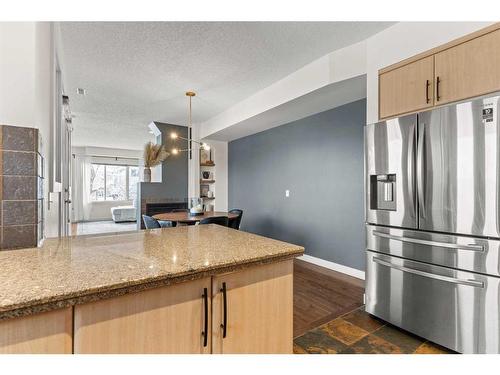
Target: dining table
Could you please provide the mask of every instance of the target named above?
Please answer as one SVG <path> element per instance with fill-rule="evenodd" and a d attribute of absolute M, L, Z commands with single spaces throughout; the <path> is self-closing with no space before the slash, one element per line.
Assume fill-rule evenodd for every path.
<path fill-rule="evenodd" d="M 200 215 L 195 215 L 191 216 L 187 210 L 186 212 L 172 212 L 157 214 L 152 216 L 154 219 L 162 221 L 169 221 L 178 223 L 191 224 L 191 225 L 195 224 L 203 219 L 211 217 L 216 217 L 223 216 L 227 217 L 231 219 L 238 217 L 238 214 L 229 212 L 221 211 L 208 211 L 204 212 Z"/>

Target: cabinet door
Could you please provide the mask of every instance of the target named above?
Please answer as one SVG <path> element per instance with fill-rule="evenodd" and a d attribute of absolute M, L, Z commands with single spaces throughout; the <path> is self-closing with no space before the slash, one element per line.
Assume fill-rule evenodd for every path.
<path fill-rule="evenodd" d="M 283 262 L 253 267 L 242 271 L 214 277 L 212 286 L 213 294 L 213 341 L 212 353 L 292 353 L 293 349 L 293 260 L 288 260 Z M 223 337 L 224 309 L 224 296 L 222 290 L 225 283 L 226 291 L 226 337 Z"/>
<path fill-rule="evenodd" d="M 5 354 L 70 354 L 72 351 L 72 308 L 66 308 L 58 310 L 17 318 L 8 319 L 0 322 L 0 353 Z"/>
<path fill-rule="evenodd" d="M 433 106 L 433 100 L 434 56 L 424 58 L 379 75 L 379 118 L 387 118 L 428 108 Z"/>
<path fill-rule="evenodd" d="M 442 104 L 486 94 L 500 90 L 500 30 L 497 30 L 445 50 L 435 55 L 436 97 L 436 104 Z M 439 77 L 439 85 L 436 83 Z"/>
<path fill-rule="evenodd" d="M 205 327 L 205 305 L 203 295 L 204 289 L 207 288 L 207 326 L 210 331 L 210 278 L 207 278 L 144 291 L 82 305 L 75 306 L 75 326 L 74 349 L 75 353 L 184 353 L 197 354 L 210 353 L 210 334 L 205 347 L 202 333 Z"/>

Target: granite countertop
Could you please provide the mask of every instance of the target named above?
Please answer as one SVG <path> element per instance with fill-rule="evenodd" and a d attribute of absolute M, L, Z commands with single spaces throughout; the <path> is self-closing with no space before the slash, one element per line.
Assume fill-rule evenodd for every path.
<path fill-rule="evenodd" d="M 253 265 L 273 262 L 301 255 L 304 251 L 303 247 L 216 225 L 200 225 L 101 235 L 77 236 L 60 239 L 47 239 L 41 248 L 0 251 L 0 320 L 64 307 L 151 288 L 236 270 Z"/>

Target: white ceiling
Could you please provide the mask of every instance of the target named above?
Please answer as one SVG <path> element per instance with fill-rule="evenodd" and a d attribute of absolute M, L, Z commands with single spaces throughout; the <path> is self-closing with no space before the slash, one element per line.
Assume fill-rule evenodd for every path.
<path fill-rule="evenodd" d="M 75 124 L 74 145 L 140 149 L 150 137 L 147 126 L 152 120 L 183 125 L 187 117 L 187 100 L 184 94 L 186 90 L 195 90 L 198 94 L 193 100 L 193 122 L 201 123 L 325 54 L 362 40 L 393 24 L 385 22 L 132 22 L 60 22 L 65 91 L 69 96 Z M 87 96 L 76 95 L 77 86 L 87 89 Z"/>

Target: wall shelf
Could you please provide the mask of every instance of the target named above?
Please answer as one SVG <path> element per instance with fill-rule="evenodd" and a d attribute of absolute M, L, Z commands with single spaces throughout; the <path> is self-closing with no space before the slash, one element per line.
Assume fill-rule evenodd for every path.
<path fill-rule="evenodd" d="M 214 210 L 215 206 L 216 184 L 215 185 L 216 178 L 215 174 L 216 172 L 215 163 L 213 159 L 213 151 L 211 150 L 209 155 L 203 155 L 203 158 L 201 153 L 205 151 L 200 150 L 200 156 L 199 163 L 200 167 L 199 174 L 200 197 L 203 201 L 207 209 Z M 208 178 L 203 178 L 204 173 L 209 175 Z M 213 196 L 208 198 L 207 194 L 211 194 Z"/>

